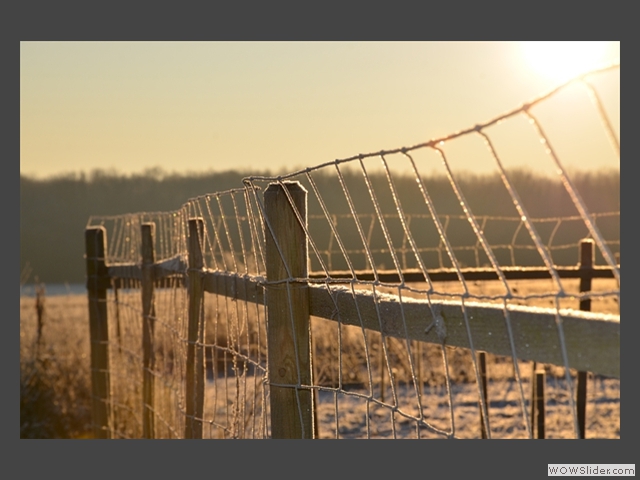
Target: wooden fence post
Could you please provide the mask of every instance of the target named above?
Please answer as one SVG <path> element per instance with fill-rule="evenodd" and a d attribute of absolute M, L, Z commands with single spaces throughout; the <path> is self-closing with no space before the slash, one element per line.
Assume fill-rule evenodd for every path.
<path fill-rule="evenodd" d="M 533 363 L 532 394 L 532 409 L 531 413 L 532 427 L 537 413 L 538 423 L 538 438 L 544 438 L 544 371 L 536 369 L 536 362 Z M 594 249 L 594 241 L 591 239 L 582 239 L 579 244 L 579 267 L 581 271 L 579 289 L 581 293 L 592 291 L 592 276 L 595 252 Z M 583 439 L 586 438 L 586 412 L 588 372 L 578 370 L 577 375 L 576 404 L 579 433 L 579 438 Z M 591 311 L 591 299 L 587 298 L 580 301 L 579 308 L 583 311 Z M 542 387 L 542 391 L 537 391 Z"/>
<path fill-rule="evenodd" d="M 579 261 L 580 260 L 579 266 L 581 273 L 579 289 L 581 293 L 591 291 L 592 285 L 592 277 L 591 275 L 594 262 L 595 251 L 594 250 L 594 241 L 591 239 L 584 239 L 580 241 Z M 578 371 L 577 378 L 577 413 L 580 439 L 586 438 L 586 409 L 587 387 L 587 372 L 582 371 Z M 579 308 L 583 311 L 591 311 L 591 298 L 580 300 Z"/>
<path fill-rule="evenodd" d="M 543 367 L 541 367 L 535 370 L 535 399 L 537 415 L 537 439 L 545 439 L 545 371 Z"/>
<path fill-rule="evenodd" d="M 482 394 L 487 413 L 486 423 L 487 427 L 489 424 L 489 406 L 488 402 L 487 379 L 486 352 L 482 351 L 478 351 L 478 355 Z M 485 426 L 484 412 L 481 405 L 480 413 L 481 429 L 481 439 L 488 439 L 488 432 Z"/>
<path fill-rule="evenodd" d="M 110 407 L 109 349 L 109 334 L 108 330 L 107 301 L 108 272 L 105 261 L 106 241 L 106 230 L 102 227 L 93 227 L 85 229 L 85 243 L 87 284 L 89 311 L 91 354 L 92 404 L 92 415 L 94 438 L 110 438 L 111 434 L 109 427 Z"/>
<path fill-rule="evenodd" d="M 531 405 L 530 414 L 530 425 L 531 427 L 532 439 L 535 432 L 536 408 L 536 378 L 537 362 L 533 361 L 532 363 L 531 380 L 531 388 L 530 407 Z"/>
<path fill-rule="evenodd" d="M 544 388 L 546 376 L 544 365 L 540 365 L 536 361 L 532 362 L 531 391 L 531 411 L 530 422 L 532 435 L 534 434 L 537 428 L 537 433 L 533 438 L 544 439 L 545 433 L 545 408 L 546 402 Z"/>
<path fill-rule="evenodd" d="M 205 366 L 204 361 L 204 290 L 203 275 L 204 261 L 202 247 L 204 240 L 204 222 L 202 218 L 189 219 L 188 258 L 188 286 L 189 308 L 187 357 L 186 372 L 186 412 L 185 439 L 202 438 L 202 422 L 204 399 Z"/>
<path fill-rule="evenodd" d="M 266 220 L 265 225 L 267 289 L 268 363 L 270 387 L 271 422 L 271 438 L 313 438 L 313 398 L 311 390 L 297 387 L 301 385 L 311 385 L 312 376 L 311 369 L 309 295 L 307 284 L 298 282 L 292 279 L 308 277 L 308 242 L 304 230 L 295 213 L 295 208 L 306 226 L 306 191 L 299 182 L 284 182 L 284 187 L 278 183 L 271 183 L 264 194 Z M 291 206 L 284 188 L 286 188 L 293 201 Z"/>
<path fill-rule="evenodd" d="M 143 343 L 143 438 L 151 439 L 155 437 L 154 418 L 154 378 L 153 371 L 155 367 L 154 348 L 154 331 L 155 315 L 154 292 L 154 276 L 153 265 L 155 261 L 154 243 L 155 229 L 155 223 L 146 223 L 141 225 L 142 286 L 141 284 L 142 297 L 143 327 L 142 335 Z"/>

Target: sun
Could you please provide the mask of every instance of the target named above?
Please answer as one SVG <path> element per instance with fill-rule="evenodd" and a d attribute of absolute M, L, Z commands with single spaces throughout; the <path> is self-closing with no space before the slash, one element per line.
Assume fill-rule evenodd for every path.
<path fill-rule="evenodd" d="M 610 42 L 590 41 L 538 41 L 534 42 L 521 42 L 524 59 L 530 68 L 539 74 L 557 82 L 564 82 L 576 76 L 601 66 L 605 63 Z"/>

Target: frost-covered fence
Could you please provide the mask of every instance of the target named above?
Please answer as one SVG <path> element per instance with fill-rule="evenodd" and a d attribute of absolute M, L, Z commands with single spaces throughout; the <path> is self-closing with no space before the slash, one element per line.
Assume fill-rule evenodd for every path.
<path fill-rule="evenodd" d="M 419 145 L 338 160 L 280 177 L 247 177 L 242 188 L 193 198 L 178 211 L 91 218 L 87 230 L 87 269 L 91 320 L 94 415 L 97 436 L 172 438 L 398 438 L 534 437 L 534 371 L 545 364 L 545 436 L 584 436 L 584 412 L 591 408 L 589 418 L 611 417 L 612 413 L 586 397 L 585 378 L 593 385 L 591 398 L 619 393 L 620 313 L 619 212 L 591 212 L 535 115 L 536 107 L 561 92 L 561 88 L 485 124 Z M 532 203 L 523 199 L 493 140 L 496 128 L 523 116 L 554 171 L 573 215 L 537 218 L 529 214 Z M 471 137 L 479 139 L 497 171 L 510 212 L 509 216 L 476 215 L 448 155 L 447 146 Z M 456 213 L 429 182 L 430 171 L 439 167 L 448 181 L 448 195 L 455 199 Z M 597 95 L 588 87 L 595 115 L 605 126 L 603 137 L 613 130 Z M 620 154 L 616 137 L 610 138 L 615 156 Z M 589 245 L 590 253 L 579 253 L 578 244 Z M 563 260 L 572 248 L 573 265 Z M 562 225 L 571 226 L 558 242 Z M 614 429 L 594 436 L 616 436 Z M 514 225 L 505 240 L 506 225 Z"/>

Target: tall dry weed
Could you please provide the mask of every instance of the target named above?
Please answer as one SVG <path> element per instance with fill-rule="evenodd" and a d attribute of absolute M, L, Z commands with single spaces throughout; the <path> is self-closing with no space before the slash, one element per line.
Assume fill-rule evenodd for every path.
<path fill-rule="evenodd" d="M 50 308 L 43 288 L 38 290 L 35 298 L 21 297 L 20 328 L 20 438 L 78 438 L 88 436 L 91 429 L 91 387 L 90 378 L 88 324 L 85 303 L 71 298 L 64 302 L 57 302 Z"/>

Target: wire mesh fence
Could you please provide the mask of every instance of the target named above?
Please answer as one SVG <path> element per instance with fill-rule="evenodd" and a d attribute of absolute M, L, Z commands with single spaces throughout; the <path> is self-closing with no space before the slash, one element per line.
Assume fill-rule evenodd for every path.
<path fill-rule="evenodd" d="M 594 435 L 619 436 L 620 211 L 591 211 L 536 115 L 536 108 L 573 83 L 583 83 L 613 150 L 619 157 L 619 143 L 589 79 L 620 67 L 614 66 L 578 79 L 487 123 L 423 144 L 333 161 L 286 175 L 246 177 L 241 188 L 192 198 L 178 211 L 91 218 L 87 226 L 87 270 L 92 329 L 95 434 L 113 438 L 488 438 L 585 437 L 585 414 L 592 428 L 605 418 L 607 426 Z M 506 169 L 494 141 L 493 126 L 524 117 L 557 175 L 559 201 L 571 214 L 534 217 L 541 196 L 522 197 L 518 174 Z M 487 187 L 501 192 L 504 215 L 480 214 L 482 197 L 471 193 L 449 160 L 448 145 L 469 137 L 477 138 L 494 167 L 497 181 Z M 429 180 L 435 167 L 446 181 L 443 188 Z"/>

